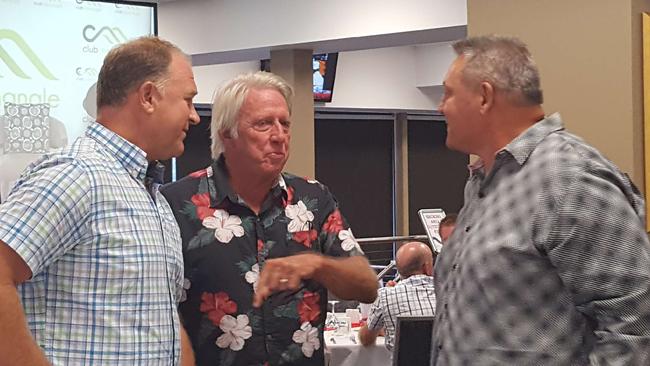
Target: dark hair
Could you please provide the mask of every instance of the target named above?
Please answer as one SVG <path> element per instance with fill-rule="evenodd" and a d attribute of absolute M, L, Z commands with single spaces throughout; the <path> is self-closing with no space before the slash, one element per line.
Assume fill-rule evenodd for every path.
<path fill-rule="evenodd" d="M 106 106 L 118 106 L 124 103 L 128 94 L 146 81 L 152 81 L 162 88 L 169 72 L 168 68 L 174 52 L 184 55 L 180 49 L 172 43 L 153 36 L 139 38 L 113 48 L 106 56 L 98 76 L 97 89 L 97 109 Z"/>
<path fill-rule="evenodd" d="M 447 214 L 441 221 L 440 220 L 439 227 L 446 226 L 455 225 L 458 215 L 454 213 L 449 213 L 451 214 Z"/>

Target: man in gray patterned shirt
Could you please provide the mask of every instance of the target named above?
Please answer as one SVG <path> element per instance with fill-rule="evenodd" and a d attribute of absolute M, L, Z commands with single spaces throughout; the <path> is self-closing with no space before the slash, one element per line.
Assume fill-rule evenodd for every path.
<path fill-rule="evenodd" d="M 493 36 L 466 39 L 453 45 L 458 57 L 451 66 L 445 81 L 445 95 L 439 109 L 447 118 L 447 147 L 480 157 L 470 168 L 471 173 L 465 189 L 465 203 L 459 215 L 456 230 L 440 255 L 435 267 L 436 317 L 433 333 L 432 363 L 440 365 L 650 365 L 650 246 L 645 229 L 644 202 L 639 192 L 626 175 L 594 148 L 565 130 L 558 113 L 546 117 L 541 107 L 542 99 L 538 70 L 525 45 L 517 39 Z"/>

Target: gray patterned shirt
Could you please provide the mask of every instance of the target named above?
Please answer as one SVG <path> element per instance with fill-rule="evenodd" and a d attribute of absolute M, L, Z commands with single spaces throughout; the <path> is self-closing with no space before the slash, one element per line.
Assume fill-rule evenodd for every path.
<path fill-rule="evenodd" d="M 559 116 L 555 114 L 539 122 L 516 138 L 497 154 L 493 168 L 485 177 L 483 167 L 474 167 L 465 189 L 465 203 L 454 232 L 438 258 L 435 268 L 437 311 L 433 334 L 433 364 L 446 365 L 473 364 L 483 365 L 650 365 L 650 247 L 644 225 L 644 202 L 638 191 L 626 176 L 596 150 L 577 137 L 565 131 Z"/>

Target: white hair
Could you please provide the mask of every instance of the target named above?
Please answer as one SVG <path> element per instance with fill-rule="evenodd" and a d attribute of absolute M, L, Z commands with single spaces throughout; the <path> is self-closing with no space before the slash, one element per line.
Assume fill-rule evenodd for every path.
<path fill-rule="evenodd" d="M 211 123 L 212 155 L 212 159 L 217 159 L 223 151 L 223 142 L 220 135 L 221 132 L 227 131 L 232 138 L 237 138 L 237 119 L 242 105 L 250 90 L 255 89 L 274 89 L 281 93 L 287 104 L 290 115 L 292 108 L 293 89 L 284 79 L 279 76 L 269 72 L 260 71 L 258 72 L 242 74 L 229 81 L 215 94 L 213 102 Z"/>

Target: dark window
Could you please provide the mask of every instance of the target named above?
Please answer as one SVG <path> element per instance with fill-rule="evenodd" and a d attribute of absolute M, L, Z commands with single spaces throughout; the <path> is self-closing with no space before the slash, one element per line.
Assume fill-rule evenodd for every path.
<path fill-rule="evenodd" d="M 329 119 L 317 118 L 315 122 L 315 145 L 316 155 L 315 162 L 316 178 L 328 187 L 338 200 L 343 214 L 348 220 L 356 238 L 387 236 L 393 236 L 393 119 L 378 120 L 368 119 Z M 392 257 L 392 243 L 385 244 L 369 244 L 363 247 L 371 263 L 384 262 Z"/>
<path fill-rule="evenodd" d="M 211 164 L 211 149 L 210 126 L 211 114 L 210 110 L 211 106 L 196 106 L 200 116 L 200 123 L 196 125 L 190 125 L 184 144 L 185 148 L 183 154 L 176 158 L 176 178 L 177 180 L 195 171 L 205 168 Z M 165 166 L 165 183 L 172 181 L 172 159 L 161 161 Z"/>
<path fill-rule="evenodd" d="M 408 136 L 409 214 L 409 231 L 411 235 L 426 234 L 418 215 L 418 210 L 424 208 L 441 208 L 447 213 L 457 213 L 463 205 L 463 198 L 464 185 L 468 176 L 467 165 L 469 161 L 468 155 L 450 150 L 445 146 L 446 134 L 446 124 L 442 121 L 408 120 Z"/>

